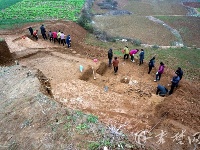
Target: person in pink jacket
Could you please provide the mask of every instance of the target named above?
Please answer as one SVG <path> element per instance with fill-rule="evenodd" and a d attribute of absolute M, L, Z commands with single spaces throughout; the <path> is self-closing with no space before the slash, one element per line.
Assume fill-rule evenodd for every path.
<path fill-rule="evenodd" d="M 53 40 L 55 44 L 55 41 L 57 41 L 57 32 L 52 32 L 53 36 Z"/>
<path fill-rule="evenodd" d="M 155 82 L 159 80 L 160 80 L 161 76 L 164 71 L 164 69 L 165 67 L 163 62 L 160 62 L 160 64 L 158 72 L 156 74 L 156 79 L 154 80 Z"/>
<path fill-rule="evenodd" d="M 134 55 L 138 53 L 136 52 L 140 51 L 138 49 L 134 49 L 130 51 L 129 54 L 131 57 L 131 61 L 134 62 L 135 62 L 134 59 Z"/>

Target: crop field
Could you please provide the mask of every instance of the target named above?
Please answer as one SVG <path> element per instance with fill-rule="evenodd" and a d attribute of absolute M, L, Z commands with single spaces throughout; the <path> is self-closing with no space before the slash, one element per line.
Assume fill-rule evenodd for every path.
<path fill-rule="evenodd" d="M 195 45 L 198 47 L 200 47 L 200 41 L 199 43 L 200 33 L 200 19 L 199 17 L 181 16 L 157 16 L 155 17 L 163 21 L 167 24 L 174 28 L 179 32 L 182 37 L 183 41 L 186 46 L 190 46 Z"/>
<path fill-rule="evenodd" d="M 131 15 L 124 15 L 120 16 L 112 15 L 104 15 L 101 13 L 106 13 L 105 11 L 109 12 L 110 10 L 100 9 L 97 2 L 95 4 L 93 7 L 93 13 L 102 14 L 102 16 L 98 15 L 94 17 L 95 24 L 93 25 L 95 26 L 103 31 L 107 32 L 110 36 L 120 36 L 124 38 L 131 38 L 141 40 L 142 43 L 146 44 L 164 46 L 172 46 L 178 40 L 175 35 L 161 24 L 156 23 L 147 19 L 146 16 L 152 16 L 159 19 L 168 25 L 172 28 L 177 30 L 181 36 L 184 46 L 191 46 L 195 45 L 200 48 L 200 44 L 198 40 L 200 37 L 199 29 L 200 29 L 199 21 L 200 23 L 199 17 L 192 17 L 187 16 L 188 10 L 182 5 L 180 0 L 168 0 L 162 1 L 156 0 L 128 1 L 124 0 L 122 1 L 118 0 L 118 10 L 126 10 L 132 13 Z"/>
<path fill-rule="evenodd" d="M 10 22 L 13 23 L 24 22 L 25 20 L 28 22 L 32 22 L 35 20 L 41 20 L 58 19 L 73 20 L 73 21 L 77 20 L 79 14 L 82 8 L 85 1 L 86 0 L 50 0 L 52 1 L 46 0 L 9 0 L 6 4 L 4 0 L 0 0 L 0 6 L 1 10 L 0 15 L 0 24 L 1 26 L 9 24 Z"/>

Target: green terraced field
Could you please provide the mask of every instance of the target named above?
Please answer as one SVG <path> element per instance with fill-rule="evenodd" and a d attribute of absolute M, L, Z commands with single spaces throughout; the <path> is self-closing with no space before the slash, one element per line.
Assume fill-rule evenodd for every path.
<path fill-rule="evenodd" d="M 0 10 L 2 10 L 17 3 L 17 2 L 21 2 L 23 0 L 0 0 Z"/>
<path fill-rule="evenodd" d="M 9 0 L 7 4 L 8 5 L 1 5 L 5 3 L 5 1 L 4 0 L 0 0 L 1 7 L 1 11 L 3 8 L 4 10 L 0 12 L 0 18 L 5 20 L 6 19 L 34 19 L 39 20 L 39 19 L 43 20 L 52 19 L 60 19 L 73 20 L 73 21 L 77 20 L 79 14 L 84 4 L 85 0 L 30 0 L 21 0 L 23 1 L 17 0 Z"/>

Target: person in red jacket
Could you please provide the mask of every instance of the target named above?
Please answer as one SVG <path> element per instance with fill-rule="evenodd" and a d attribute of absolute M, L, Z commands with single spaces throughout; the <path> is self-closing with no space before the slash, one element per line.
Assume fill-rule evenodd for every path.
<path fill-rule="evenodd" d="M 134 55 L 138 53 L 139 50 L 138 49 L 134 49 L 130 51 L 129 54 L 131 57 L 131 61 L 134 62 L 135 62 L 134 59 Z"/>
<path fill-rule="evenodd" d="M 117 58 L 118 57 L 114 57 L 113 63 L 114 71 L 115 76 L 117 74 L 119 61 Z"/>
<path fill-rule="evenodd" d="M 57 41 L 57 32 L 52 32 L 53 36 L 53 40 L 55 44 L 55 41 Z"/>
<path fill-rule="evenodd" d="M 38 40 L 38 30 L 35 30 L 33 33 L 33 37 L 37 40 Z"/>
<path fill-rule="evenodd" d="M 161 76 L 164 71 L 164 67 L 165 67 L 163 62 L 160 62 L 160 64 L 158 72 L 156 74 L 156 79 L 154 80 L 155 82 L 161 79 Z"/>

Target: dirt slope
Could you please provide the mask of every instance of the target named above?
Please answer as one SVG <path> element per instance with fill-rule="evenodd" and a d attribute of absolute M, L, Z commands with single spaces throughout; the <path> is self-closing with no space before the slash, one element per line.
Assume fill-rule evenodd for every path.
<path fill-rule="evenodd" d="M 44 24 L 47 30 L 55 31 L 60 30 L 66 34 L 70 34 L 72 38 L 72 47 L 68 48 L 57 43 L 51 43 L 42 39 L 40 35 L 38 42 L 30 37 L 26 26 L 17 31 L 18 35 L 14 35 L 8 32 L 8 35 L 3 35 L 13 56 L 18 59 L 21 66 L 37 69 L 44 73 L 51 85 L 51 89 L 54 99 L 68 108 L 74 109 L 78 109 L 86 113 L 91 113 L 98 116 L 104 123 L 108 125 L 112 124 L 118 127 L 123 125 L 123 130 L 133 134 L 142 130 L 150 130 L 158 122 L 162 115 L 168 112 L 167 118 L 165 115 L 165 120 L 156 126 L 152 136 L 160 130 L 165 130 L 172 135 L 176 131 L 187 128 L 193 129 L 187 132 L 188 135 L 192 135 L 200 130 L 199 110 L 200 106 L 199 99 L 199 90 L 195 84 L 193 85 L 183 79 L 173 95 L 164 98 L 155 95 L 156 87 L 158 83 L 153 82 L 156 71 L 156 67 L 149 76 L 147 73 L 147 65 L 145 62 L 142 66 L 138 66 L 138 60 L 133 64 L 130 60 L 124 61 L 120 58 L 119 70 L 118 75 L 113 75 L 113 68 L 104 67 L 107 62 L 107 51 L 101 48 L 88 45 L 84 43 L 87 33 L 84 29 L 74 23 L 68 22 L 45 22 Z M 9 90 L 10 85 L 6 86 L 6 83 L 1 79 L 2 90 L 7 94 L 1 96 L 5 98 L 12 100 L 20 95 L 20 99 L 19 103 L 24 100 L 23 95 L 26 100 L 27 93 L 31 92 L 34 97 L 35 89 L 31 89 L 25 86 L 17 88 L 20 83 L 15 84 L 15 90 Z M 172 77 L 170 68 L 166 68 L 165 72 L 162 77 L 160 84 L 167 85 L 170 81 Z M 156 145 L 164 149 L 176 149 L 173 141 L 169 139 L 165 145 Z M 93 66 L 97 71 L 96 80 L 93 79 L 92 70 Z M 187 144 L 178 146 L 180 149 L 186 147 L 194 147 Z M 39 29 L 40 23 L 31 25 L 36 29 Z M 84 73 L 79 70 L 80 64 L 84 67 Z M 148 142 L 149 146 L 155 147 L 155 138 L 152 144 Z M 95 57 L 99 60 L 96 64 L 92 61 Z M 12 120 L 12 124 L 18 125 L 18 121 Z M 11 106 L 1 110 L 7 112 Z M 31 80 L 29 82 L 34 83 L 39 81 Z M 24 109 L 24 114 L 28 115 L 29 111 L 27 113 Z M 34 130 L 30 131 L 26 133 L 34 133 Z M 105 91 L 105 86 L 108 87 L 108 91 Z M 20 38 L 26 34 L 26 38 Z M 18 76 L 15 75 L 16 82 Z M 35 115 L 33 119 L 38 119 Z M 41 112 L 37 115 L 40 115 L 44 112 Z M 53 109 L 51 114 L 54 114 Z M 14 76 L 12 73 L 10 76 Z M 32 118 L 30 115 L 28 118 Z M 5 140 L 6 138 L 1 137 Z"/>

